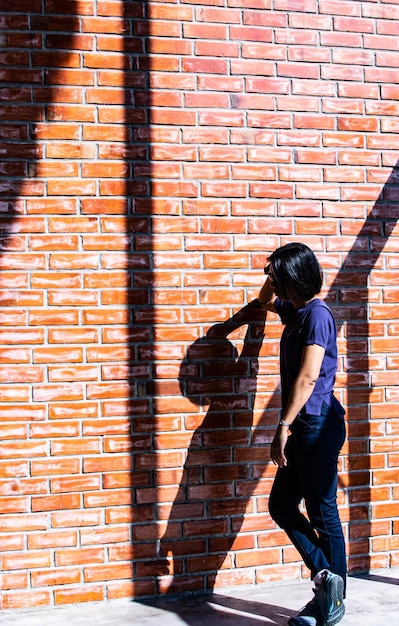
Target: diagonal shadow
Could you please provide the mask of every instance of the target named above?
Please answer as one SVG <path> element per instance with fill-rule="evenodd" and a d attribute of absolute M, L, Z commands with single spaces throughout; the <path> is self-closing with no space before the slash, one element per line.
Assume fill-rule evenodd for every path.
<path fill-rule="evenodd" d="M 358 577 L 360 577 L 365 580 L 368 580 L 385 584 L 398 585 L 399 585 L 399 578 L 397 578 L 375 574 L 363 574 Z"/>
<path fill-rule="evenodd" d="M 1 154 L 0 175 L 0 250 L 1 288 L 10 290 L 1 299 L 1 306 L 20 306 L 30 302 L 28 295 L 29 286 L 27 271 L 46 269 L 45 252 L 53 250 L 46 229 L 45 217 L 53 215 L 76 215 L 78 201 L 70 195 L 63 197 L 52 196 L 51 186 L 58 177 L 73 176 L 72 159 L 68 162 L 65 142 L 70 146 L 78 137 L 77 124 L 63 123 L 67 107 L 76 104 L 80 97 L 79 89 L 67 89 L 62 81 L 62 70 L 69 67 L 71 83 L 77 54 L 74 50 L 74 41 L 79 31 L 77 2 L 70 0 L 68 4 L 68 17 L 62 16 L 43 2 L 34 4 L 25 8 L 17 6 L 4 12 L 2 28 L 6 28 L 4 38 L 5 48 L 0 68 L 0 75 L 3 85 L 0 119 Z M 55 140 L 65 147 L 64 161 L 43 162 L 44 157 L 59 158 L 62 154 L 54 155 L 45 143 Z M 13 372 L 18 383 L 18 368 L 14 368 L 6 380 L 13 383 Z M 14 314 L 15 324 L 21 324 L 23 318 Z M 34 380 L 32 367 L 24 370 Z M 36 295 L 35 305 L 45 304 Z M 49 178 L 47 194 L 45 186 L 45 178 Z M 26 29 L 23 37 L 18 31 Z M 28 246 L 28 234 L 32 238 Z"/>
<path fill-rule="evenodd" d="M 342 502 L 347 512 L 348 532 L 347 536 L 349 571 L 368 571 L 371 566 L 372 511 L 370 505 L 372 501 L 370 442 L 376 432 L 372 432 L 372 420 L 377 417 L 372 407 L 372 395 L 374 383 L 375 353 L 389 350 L 389 343 L 378 338 L 385 333 L 378 321 L 390 318 L 390 312 L 384 312 L 384 302 L 389 302 L 389 293 L 384 293 L 382 305 L 379 310 L 379 320 L 370 319 L 370 305 L 374 303 L 374 298 L 370 296 L 374 287 L 381 287 L 387 284 L 386 264 L 383 259 L 385 249 L 399 216 L 399 192 L 398 179 L 399 169 L 397 164 L 391 172 L 379 196 L 357 236 L 326 296 L 332 309 L 340 336 L 340 352 L 345 355 L 343 371 L 338 377 L 339 381 L 346 389 L 341 391 L 343 403 L 347 408 L 347 440 L 344 473 L 341 477 L 341 486 L 347 490 L 347 502 Z M 392 274 L 390 280 L 396 280 Z M 387 378 L 383 384 L 389 384 Z"/>

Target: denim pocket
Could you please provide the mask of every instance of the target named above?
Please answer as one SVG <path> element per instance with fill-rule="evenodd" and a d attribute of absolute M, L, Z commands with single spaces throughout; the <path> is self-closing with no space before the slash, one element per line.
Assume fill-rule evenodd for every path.
<path fill-rule="evenodd" d="M 326 429 L 341 429 L 344 425 L 344 421 L 343 419 L 345 412 L 338 401 L 334 398 L 335 402 L 330 406 L 325 402 L 323 401 L 320 415 L 314 415 L 308 414 L 302 415 L 298 415 L 294 421 L 290 429 L 292 433 L 316 433 Z"/>
<path fill-rule="evenodd" d="M 291 427 L 292 435 L 291 448 L 296 452 L 294 454 L 314 455 L 318 458 L 325 455 L 338 455 L 345 440 L 346 434 L 346 429 L 343 415 L 336 412 L 335 409 L 324 404 L 320 415 L 311 415 L 297 416 Z"/>
<path fill-rule="evenodd" d="M 307 414 L 305 415 L 298 415 L 291 426 L 291 432 L 294 434 L 305 433 L 309 433 L 313 432 L 316 433 L 320 431 L 325 427 L 328 416 L 324 414 L 318 415 L 313 415 Z"/>

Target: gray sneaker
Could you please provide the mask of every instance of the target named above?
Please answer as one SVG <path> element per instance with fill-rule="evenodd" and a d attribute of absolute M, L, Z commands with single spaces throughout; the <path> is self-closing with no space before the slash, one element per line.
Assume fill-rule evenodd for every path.
<path fill-rule="evenodd" d="M 326 571 L 326 577 L 322 584 L 324 588 L 326 599 L 327 612 L 326 619 L 323 626 L 333 626 L 339 622 L 343 617 L 345 613 L 345 606 L 343 600 L 344 586 L 344 582 L 341 576 L 334 574 L 327 570 Z"/>
<path fill-rule="evenodd" d="M 328 570 L 324 570 L 319 573 L 315 579 L 314 598 L 300 611 L 298 615 L 292 618 L 288 622 L 288 626 L 333 626 L 339 622 L 343 617 L 345 612 L 345 607 L 343 601 L 343 592 L 344 586 L 343 579 L 338 575 L 332 573 Z"/>

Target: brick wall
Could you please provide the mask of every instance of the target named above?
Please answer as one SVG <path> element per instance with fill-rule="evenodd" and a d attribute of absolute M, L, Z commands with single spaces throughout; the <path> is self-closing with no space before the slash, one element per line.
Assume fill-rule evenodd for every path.
<path fill-rule="evenodd" d="M 339 496 L 351 571 L 399 565 L 399 333 L 398 187 L 399 7 L 398 0 L 215 0 L 203 1 L 1 0 L 0 33 L 1 120 L 0 209 L 1 213 L 0 334 L 0 524 L 3 609 L 202 590 L 218 586 L 266 582 L 307 576 L 298 554 L 268 516 L 267 501 L 275 469 L 269 462 L 269 447 L 278 413 L 278 344 L 281 328 L 274 315 L 239 326 L 225 341 L 209 342 L 205 334 L 214 324 L 228 319 L 257 295 L 267 254 L 286 241 L 302 240 L 313 248 L 326 271 L 323 293 L 333 307 L 339 328 L 339 372 L 336 392 L 347 408 L 348 437 L 341 463 Z"/>

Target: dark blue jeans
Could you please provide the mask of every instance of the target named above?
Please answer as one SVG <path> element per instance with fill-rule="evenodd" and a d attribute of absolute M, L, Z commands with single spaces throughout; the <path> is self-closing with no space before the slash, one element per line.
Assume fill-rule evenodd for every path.
<path fill-rule="evenodd" d="M 321 570 L 326 568 L 341 576 L 346 584 L 346 554 L 344 538 L 336 501 L 338 480 L 337 467 L 338 456 L 345 439 L 345 426 L 342 406 L 334 399 L 332 407 L 323 402 L 321 415 L 317 416 L 310 415 L 298 416 L 292 424 L 285 451 L 288 465 L 278 469 L 270 495 L 269 506 L 270 515 L 285 532 L 299 552 L 306 566 L 310 569 L 312 578 Z M 308 518 L 300 511 L 298 505 L 304 500 Z"/>

